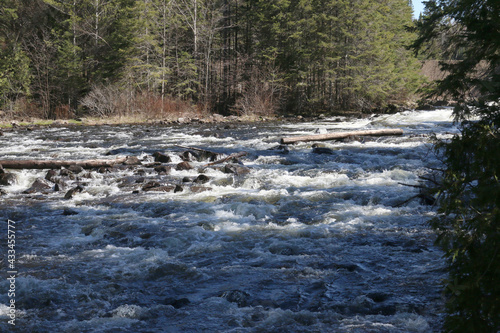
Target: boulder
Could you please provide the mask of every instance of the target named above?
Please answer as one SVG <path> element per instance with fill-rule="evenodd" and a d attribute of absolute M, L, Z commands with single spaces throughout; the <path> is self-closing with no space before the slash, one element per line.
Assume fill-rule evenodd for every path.
<path fill-rule="evenodd" d="M 312 151 L 312 153 L 319 154 L 334 154 L 334 151 L 332 149 L 323 147 L 314 147 Z"/>
<path fill-rule="evenodd" d="M 154 169 L 158 174 L 163 175 L 167 175 L 171 173 L 171 168 L 172 167 L 168 166 L 161 165 L 159 166 L 154 167 Z"/>
<path fill-rule="evenodd" d="M 210 178 L 208 176 L 201 174 L 192 182 L 200 184 L 204 184 L 208 182 L 209 182 Z"/>
<path fill-rule="evenodd" d="M 239 306 L 237 307 L 243 307 L 248 305 L 250 300 L 250 296 L 247 292 L 239 290 L 229 290 L 231 291 L 226 291 L 221 294 L 220 297 L 225 298 L 228 302 L 235 303 Z"/>
<path fill-rule="evenodd" d="M 250 173 L 250 169 L 244 166 L 237 164 L 231 163 L 226 164 L 221 170 L 224 173 L 230 174 L 241 175 Z"/>
<path fill-rule="evenodd" d="M 13 185 L 17 183 L 17 178 L 16 174 L 3 172 L 4 173 L 0 173 L 0 185 L 8 186 Z"/>
<path fill-rule="evenodd" d="M 77 193 L 81 193 L 83 191 L 83 187 L 79 185 L 78 186 L 69 190 L 65 195 L 64 199 L 68 200 L 72 198 Z"/>
<path fill-rule="evenodd" d="M 72 165 L 70 166 L 66 169 L 70 171 L 74 174 L 78 174 L 84 171 L 83 167 L 82 167 L 78 165 Z"/>
<path fill-rule="evenodd" d="M 47 180 L 55 183 L 56 182 L 57 172 L 54 170 L 49 170 L 46 175 L 45 178 Z"/>
<path fill-rule="evenodd" d="M 167 155 L 164 154 L 160 152 L 156 152 L 152 154 L 153 158 L 154 156 L 155 162 L 168 163 L 172 162 L 171 161 L 171 158 Z"/>
<path fill-rule="evenodd" d="M 178 299 L 172 298 L 168 297 L 170 298 L 165 299 L 163 303 L 163 304 L 172 306 L 176 309 L 178 309 L 186 306 L 190 304 L 191 303 L 189 299 L 187 298 L 182 298 Z"/>
<path fill-rule="evenodd" d="M 143 188 L 143 191 L 148 192 L 171 192 L 176 190 L 176 186 L 172 185 L 162 185 L 155 187 L 151 187 Z"/>
<path fill-rule="evenodd" d="M 185 162 L 178 163 L 175 168 L 175 169 L 179 171 L 184 170 L 189 170 L 194 168 L 186 161 L 183 161 Z"/>
<path fill-rule="evenodd" d="M 149 191 L 153 189 L 153 188 L 157 188 L 161 186 L 162 185 L 158 182 L 154 181 L 151 181 L 147 183 L 142 187 L 143 191 Z"/>
<path fill-rule="evenodd" d="M 192 151 L 185 151 L 179 155 L 183 161 L 189 162 L 190 161 L 194 160 L 198 160 L 198 154 Z"/>
<path fill-rule="evenodd" d="M 31 187 L 23 192 L 25 194 L 29 194 L 37 192 L 43 192 L 52 188 L 48 181 L 42 178 L 37 178 L 31 186 Z"/>
<path fill-rule="evenodd" d="M 125 162 L 124 160 L 123 165 L 140 165 L 142 164 L 138 157 L 134 156 L 127 156 Z"/>
<path fill-rule="evenodd" d="M 73 172 L 68 169 L 61 169 L 60 174 L 60 176 L 67 177 L 65 176 L 70 177 L 73 175 Z"/>

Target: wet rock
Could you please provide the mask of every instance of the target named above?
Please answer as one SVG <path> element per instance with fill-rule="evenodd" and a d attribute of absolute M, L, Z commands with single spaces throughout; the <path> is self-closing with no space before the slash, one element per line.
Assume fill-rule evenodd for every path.
<path fill-rule="evenodd" d="M 128 152 L 130 150 L 127 148 L 119 148 L 108 151 L 105 155 L 108 156 L 113 155 L 124 154 Z"/>
<path fill-rule="evenodd" d="M 243 307 L 248 305 L 250 300 L 250 295 L 247 293 L 243 291 L 237 290 L 229 290 L 231 291 L 226 291 L 222 293 L 219 297 L 225 298 L 228 301 L 232 303 L 236 303 L 239 307 Z"/>
<path fill-rule="evenodd" d="M 168 166 L 161 165 L 159 166 L 154 167 L 154 170 L 160 175 L 167 175 L 171 173 L 171 168 L 172 167 Z"/>
<path fill-rule="evenodd" d="M 277 145 L 277 146 L 267 149 L 270 150 L 275 150 L 279 151 L 284 154 L 288 154 L 289 152 L 289 150 L 287 146 L 285 145 Z"/>
<path fill-rule="evenodd" d="M 217 160 L 220 154 L 214 152 L 208 151 L 201 151 L 198 155 L 198 161 L 207 161 L 213 162 Z"/>
<path fill-rule="evenodd" d="M 211 187 L 197 186 L 192 186 L 190 189 L 192 193 L 199 193 L 212 190 L 212 188 Z"/>
<path fill-rule="evenodd" d="M 183 161 L 187 162 L 195 160 L 198 160 L 198 154 L 192 151 L 185 151 L 179 155 Z"/>
<path fill-rule="evenodd" d="M 53 189 L 55 192 L 64 191 L 65 187 L 64 183 L 61 183 L 59 182 L 54 185 L 54 189 Z"/>
<path fill-rule="evenodd" d="M 313 147 L 312 153 L 317 154 L 334 154 L 334 151 L 332 149 L 323 147 Z"/>
<path fill-rule="evenodd" d="M 111 170 L 107 167 L 101 167 L 97 169 L 98 173 L 104 174 L 105 173 L 109 173 L 110 171 Z"/>
<path fill-rule="evenodd" d="M 38 192 L 42 192 L 51 189 L 52 187 L 48 182 L 47 180 L 41 178 L 37 178 L 31 186 L 31 187 L 23 192 L 25 194 L 29 194 Z"/>
<path fill-rule="evenodd" d="M 164 154 L 160 152 L 156 152 L 152 155 L 154 158 L 155 162 L 166 163 L 170 163 L 171 161 L 171 160 L 170 156 Z"/>
<path fill-rule="evenodd" d="M 71 177 L 73 174 L 73 172 L 68 169 L 62 169 L 60 172 L 60 176 L 67 177 Z"/>
<path fill-rule="evenodd" d="M 201 174 L 192 182 L 200 184 L 204 184 L 208 182 L 209 182 L 210 178 L 208 176 Z"/>
<path fill-rule="evenodd" d="M 0 190 L 0 196 L 8 194 L 7 193 L 5 190 L 1 189 Z"/>
<path fill-rule="evenodd" d="M 148 192 L 171 192 L 176 190 L 176 186 L 172 185 L 162 185 L 155 187 L 151 187 L 143 188 L 143 191 Z"/>
<path fill-rule="evenodd" d="M 390 296 L 389 294 L 381 292 L 371 292 L 373 293 L 368 293 L 366 296 L 374 301 L 378 303 L 386 301 Z"/>
<path fill-rule="evenodd" d="M 145 178 L 144 177 L 132 176 L 121 178 L 118 185 L 119 188 L 124 188 L 132 186 L 136 184 L 140 184 L 145 182 Z"/>
<path fill-rule="evenodd" d="M 215 223 L 204 221 L 203 222 L 199 222 L 197 225 L 201 227 L 205 230 L 210 231 L 214 231 L 216 227 Z"/>
<path fill-rule="evenodd" d="M 64 199 L 68 200 L 72 198 L 77 193 L 81 193 L 83 191 L 83 187 L 79 185 L 79 186 L 76 187 L 69 190 L 65 195 Z"/>
<path fill-rule="evenodd" d="M 3 168 L 2 171 L 3 173 L 0 172 L 0 185 L 8 186 L 13 185 L 17 183 L 17 178 L 16 174 L 12 173 L 7 173 L 3 171 Z"/>
<path fill-rule="evenodd" d="M 154 181 L 151 181 L 147 183 L 141 188 L 145 191 L 148 191 L 154 188 L 160 187 L 162 185 L 158 182 Z"/>
<path fill-rule="evenodd" d="M 139 169 L 134 172 L 135 175 L 144 176 L 146 173 L 147 172 L 143 169 Z"/>
<path fill-rule="evenodd" d="M 189 177 L 183 177 L 182 182 L 184 183 L 188 183 L 193 181 L 193 178 Z"/>
<path fill-rule="evenodd" d="M 179 171 L 184 170 L 189 170 L 194 168 L 187 162 L 185 161 L 183 162 L 182 162 L 176 165 L 175 169 Z"/>
<path fill-rule="evenodd" d="M 74 210 L 69 208 L 65 208 L 63 211 L 62 215 L 67 216 L 77 215 L 78 213 L 78 212 Z"/>
<path fill-rule="evenodd" d="M 45 178 L 47 180 L 55 183 L 56 182 L 57 172 L 54 170 L 49 170 L 46 175 Z"/>
<path fill-rule="evenodd" d="M 76 165 L 72 165 L 70 166 L 66 169 L 70 171 L 74 174 L 78 174 L 84 171 L 83 167 Z"/>
<path fill-rule="evenodd" d="M 183 298 L 177 299 L 169 297 L 164 300 L 163 304 L 168 305 L 170 305 L 177 309 L 179 309 L 188 305 L 191 303 L 189 299 L 187 298 Z"/>
<path fill-rule="evenodd" d="M 244 166 L 236 164 L 230 163 L 227 164 L 220 170 L 224 173 L 231 174 L 242 175 L 250 173 L 250 169 Z"/>
<path fill-rule="evenodd" d="M 174 189 L 174 193 L 182 192 L 184 190 L 182 186 L 178 185 L 176 185 Z"/>
<path fill-rule="evenodd" d="M 123 162 L 123 165 L 129 165 L 127 166 L 136 165 L 141 165 L 142 163 L 139 159 L 138 157 L 134 156 L 127 156 L 125 162 Z"/>

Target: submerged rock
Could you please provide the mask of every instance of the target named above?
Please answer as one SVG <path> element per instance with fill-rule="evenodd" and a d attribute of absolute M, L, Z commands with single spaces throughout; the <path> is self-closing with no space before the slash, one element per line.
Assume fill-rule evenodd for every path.
<path fill-rule="evenodd" d="M 189 299 L 187 298 L 182 298 L 178 299 L 170 297 L 169 297 L 164 300 L 163 304 L 172 306 L 176 309 L 178 309 L 186 306 L 190 304 L 191 303 Z"/>
<path fill-rule="evenodd" d="M 231 291 L 226 291 L 222 293 L 219 297 L 225 298 L 228 301 L 232 303 L 236 303 L 239 307 L 243 307 L 248 305 L 250 300 L 250 294 L 244 291 L 238 290 L 229 290 Z"/>
<path fill-rule="evenodd" d="M 68 208 L 64 208 L 62 215 L 66 216 L 77 215 L 78 213 L 78 212 L 72 209 Z"/>
<path fill-rule="evenodd" d="M 192 186 L 190 189 L 192 193 L 199 193 L 212 190 L 212 188 L 211 187 L 197 186 Z"/>
<path fill-rule="evenodd" d="M 313 147 L 312 153 L 317 154 L 334 154 L 334 151 L 332 149 L 323 147 Z"/>

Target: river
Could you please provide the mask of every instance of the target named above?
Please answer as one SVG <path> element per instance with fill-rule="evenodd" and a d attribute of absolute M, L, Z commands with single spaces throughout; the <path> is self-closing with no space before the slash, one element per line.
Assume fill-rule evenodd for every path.
<path fill-rule="evenodd" d="M 116 169 L 111 172 L 85 171 L 66 183 L 66 191 L 22 194 L 38 178 L 44 178 L 48 170 L 14 170 L 18 183 L 2 187 L 6 193 L 0 197 L 0 218 L 4 223 L 2 235 L 2 276 L 7 276 L 7 220 L 14 221 L 16 226 L 15 269 L 15 297 L 8 297 L 10 282 L 4 278 L 0 281 L 0 331 L 9 332 L 9 301 L 15 300 L 16 329 L 20 332 L 436 332 L 441 328 L 443 303 L 440 282 L 446 275 L 442 252 L 433 244 L 435 236 L 426 222 L 435 215 L 435 207 L 423 204 L 419 199 L 407 200 L 419 193 L 419 188 L 404 185 L 419 185 L 419 177 L 442 165 L 431 149 L 431 135 L 446 138 L 457 131 L 451 119 L 450 108 L 432 111 L 409 111 L 360 119 L 326 118 L 310 122 L 284 122 L 251 124 L 168 126 L 153 125 L 48 127 L 7 131 L 0 138 L 0 158 L 5 159 L 76 159 L 113 158 L 106 153 L 138 156 L 144 164 L 153 162 L 152 153 L 159 151 L 171 156 L 173 164 L 181 162 L 179 145 L 211 150 L 225 155 L 243 151 L 249 153 L 240 160 L 251 172 L 239 175 L 225 173 L 215 167 L 205 169 L 207 191 L 195 193 L 186 186 L 183 192 L 145 192 L 140 189 L 146 181 L 155 181 L 181 185 L 183 178 L 196 178 L 206 161 L 191 162 L 196 168 L 189 170 L 172 170 L 170 175 L 159 175 L 153 168 L 141 167 Z M 281 137 L 348 130 L 402 128 L 404 136 L 357 138 L 343 142 L 322 142 L 331 154 L 312 154 L 311 142 L 291 145 L 288 153 L 276 148 Z M 85 189 L 65 201 L 65 192 L 78 183 Z"/>

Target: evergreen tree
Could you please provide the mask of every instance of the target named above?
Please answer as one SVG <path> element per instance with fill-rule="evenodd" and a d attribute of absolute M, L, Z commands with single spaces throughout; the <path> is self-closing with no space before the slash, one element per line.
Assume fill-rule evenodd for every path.
<path fill-rule="evenodd" d="M 5 0 L 1 0 L 0 3 L 0 107 L 15 101 L 20 98 L 29 94 L 30 77 L 29 68 L 29 60 L 22 48 L 20 41 L 23 30 L 19 19 L 18 8 L 19 4 L 15 1 Z"/>
<path fill-rule="evenodd" d="M 428 2 L 426 14 L 418 24 L 420 37 L 415 46 L 421 47 L 445 31 L 447 36 L 445 51 L 445 57 L 458 48 L 463 49 L 463 60 L 455 63 L 443 63 L 443 69 L 450 71 L 450 75 L 438 83 L 437 94 L 447 94 L 459 101 L 454 111 L 457 120 L 461 121 L 461 133 L 448 142 L 442 142 L 439 146 L 443 151 L 446 170 L 443 175 L 443 183 L 440 187 L 440 217 L 431 222 L 439 235 L 438 242 L 445 252 L 449 269 L 449 277 L 445 283 L 445 291 L 448 298 L 445 330 L 451 332 L 498 332 L 500 328 L 500 287 L 497 280 L 500 275 L 500 159 L 500 108 L 498 104 L 500 96 L 500 2 L 493 0 L 441 0 Z"/>

